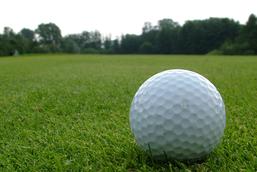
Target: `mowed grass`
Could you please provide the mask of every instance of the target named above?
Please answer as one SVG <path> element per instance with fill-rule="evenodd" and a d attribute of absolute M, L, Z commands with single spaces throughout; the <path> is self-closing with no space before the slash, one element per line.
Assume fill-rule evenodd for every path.
<path fill-rule="evenodd" d="M 171 56 L 107 55 L 39 55 L 35 56 L 24 56 L 13 58 L 0 58 L 0 171 L 129 171 L 253 171 L 257 171 L 257 57 L 243 56 Z M 181 68 L 195 71 L 203 75 L 216 85 L 225 101 L 227 117 L 225 133 L 221 143 L 205 161 L 191 164 L 174 161 L 163 163 L 157 162 L 138 148 L 131 133 L 129 123 L 129 110 L 132 99 L 137 89 L 147 78 L 160 71 L 174 68 Z"/>

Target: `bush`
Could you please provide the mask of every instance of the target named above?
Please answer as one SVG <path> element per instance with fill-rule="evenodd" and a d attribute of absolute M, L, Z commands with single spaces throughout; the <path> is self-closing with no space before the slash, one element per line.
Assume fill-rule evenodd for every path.
<path fill-rule="evenodd" d="M 207 54 L 210 55 L 222 55 L 223 54 L 221 50 L 217 49 L 211 51 Z"/>
<path fill-rule="evenodd" d="M 228 55 L 237 55 L 235 54 L 244 55 L 251 55 L 255 54 L 255 51 L 254 50 L 250 48 L 249 43 L 245 41 L 241 41 L 237 40 L 233 42 L 226 42 L 221 46 L 220 51 L 223 53 L 221 54 Z"/>
<path fill-rule="evenodd" d="M 100 53 L 100 51 L 94 48 L 86 48 L 82 50 L 81 53 L 86 54 L 96 54 Z"/>
<path fill-rule="evenodd" d="M 140 53 L 147 54 L 153 53 L 153 47 L 152 43 L 148 42 L 145 42 L 140 46 L 139 51 Z"/>

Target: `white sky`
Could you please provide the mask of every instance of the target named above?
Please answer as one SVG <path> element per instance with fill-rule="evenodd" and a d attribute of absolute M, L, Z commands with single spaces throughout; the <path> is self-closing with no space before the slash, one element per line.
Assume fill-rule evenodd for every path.
<path fill-rule="evenodd" d="M 62 31 L 63 35 L 74 33 L 79 33 L 84 30 L 88 31 L 99 30 L 102 34 L 107 35 L 111 34 L 113 38 L 122 34 L 129 33 L 140 34 L 143 26 L 144 22 L 149 21 L 153 24 L 157 24 L 157 21 L 164 18 L 170 18 L 182 24 L 187 20 L 198 19 L 205 19 L 211 17 L 227 17 L 232 18 L 243 24 L 246 22 L 250 14 L 253 13 L 257 15 L 257 0 L 2 0 L 0 3 L 0 32 L 2 32 L 4 26 L 12 27 L 16 33 L 23 28 L 37 29 L 38 24 L 52 22 L 58 25 Z"/>

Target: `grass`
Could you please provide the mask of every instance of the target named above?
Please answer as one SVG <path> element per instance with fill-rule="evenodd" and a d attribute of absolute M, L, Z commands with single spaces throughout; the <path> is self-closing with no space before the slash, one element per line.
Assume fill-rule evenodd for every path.
<path fill-rule="evenodd" d="M 257 57 L 245 56 L 159 56 L 115 55 L 111 56 L 97 55 L 39 55 L 35 56 L 24 56 L 13 58 L 0 58 L 0 171 L 180 171 L 257 171 Z M 129 110 L 132 99 L 139 86 L 150 76 L 161 71 L 173 68 L 181 68 L 193 70 L 205 76 L 215 84 L 223 97 L 226 106 L 227 118 L 225 134 L 221 143 L 205 161 L 191 164 L 179 162 L 172 162 L 160 163 L 156 162 L 138 148 L 130 131 L 129 122 Z"/>

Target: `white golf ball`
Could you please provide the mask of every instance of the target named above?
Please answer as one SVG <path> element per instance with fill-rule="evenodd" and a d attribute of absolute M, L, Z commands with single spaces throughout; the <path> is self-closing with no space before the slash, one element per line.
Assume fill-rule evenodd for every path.
<path fill-rule="evenodd" d="M 130 125 L 136 141 L 139 146 L 150 153 L 154 158 L 161 159 L 192 160 L 203 158 L 211 152 L 218 144 L 223 135 L 226 121 L 225 108 L 222 98 L 220 94 L 211 82 L 201 75 L 191 71 L 178 69 L 169 70 L 156 74 L 144 82 L 137 91 L 132 102 L 130 113 Z"/>

